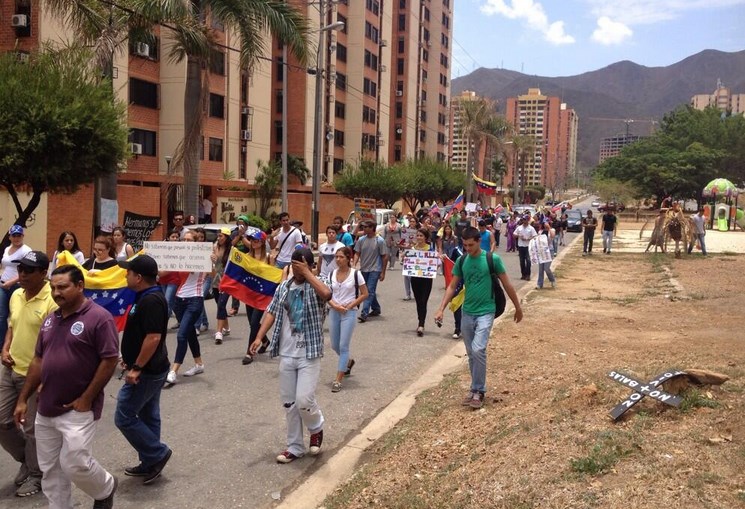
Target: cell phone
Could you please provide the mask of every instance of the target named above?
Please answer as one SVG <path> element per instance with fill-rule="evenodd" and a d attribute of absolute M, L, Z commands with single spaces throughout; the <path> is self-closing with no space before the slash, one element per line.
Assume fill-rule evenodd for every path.
<path fill-rule="evenodd" d="M 438 328 L 441 328 L 443 324 L 442 319 L 436 319 L 435 322 Z"/>

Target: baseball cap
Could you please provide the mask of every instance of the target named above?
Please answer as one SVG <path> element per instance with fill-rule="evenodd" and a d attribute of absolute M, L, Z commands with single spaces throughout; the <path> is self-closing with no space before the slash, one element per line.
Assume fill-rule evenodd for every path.
<path fill-rule="evenodd" d="M 9 231 L 9 235 L 22 235 L 24 234 L 24 230 L 22 226 L 17 224 L 15 224 L 10 227 Z"/>
<path fill-rule="evenodd" d="M 13 260 L 13 262 L 27 267 L 47 269 L 49 266 L 49 260 L 47 256 L 44 252 L 38 251 L 30 251 L 20 259 L 16 260 Z"/>
<path fill-rule="evenodd" d="M 239 215 L 236 219 L 236 221 L 241 221 L 248 225 L 249 221 L 249 219 L 247 215 Z"/>
<path fill-rule="evenodd" d="M 226 236 L 230 237 L 231 235 L 231 229 L 227 227 L 223 227 L 220 229 L 220 233 Z"/>
<path fill-rule="evenodd" d="M 122 268 L 144 276 L 155 277 L 158 275 L 158 266 L 156 261 L 151 257 L 147 255 L 139 255 L 127 261 L 122 261 L 118 262 L 118 266 Z"/>
<path fill-rule="evenodd" d="M 248 238 L 258 240 L 264 240 L 266 239 L 266 235 L 263 231 L 259 230 L 256 230 L 246 235 Z"/>

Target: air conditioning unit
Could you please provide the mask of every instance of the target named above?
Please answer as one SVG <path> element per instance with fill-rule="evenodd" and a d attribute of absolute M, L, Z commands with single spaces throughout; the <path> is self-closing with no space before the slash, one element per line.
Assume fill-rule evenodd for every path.
<path fill-rule="evenodd" d="M 14 14 L 11 19 L 11 26 L 14 28 L 24 28 L 28 27 L 29 20 L 27 15 L 23 14 Z"/>
<path fill-rule="evenodd" d="M 247 130 L 241 130 L 240 135 L 241 140 L 246 141 L 252 141 L 252 134 L 251 130 L 245 129 Z"/>
<path fill-rule="evenodd" d="M 134 48 L 134 54 L 138 56 L 145 57 L 149 57 L 150 53 L 149 52 L 150 49 L 148 44 L 140 42 L 136 42 Z"/>
<path fill-rule="evenodd" d="M 382 138 L 378 138 L 377 143 L 378 146 L 381 146 L 385 145 L 385 140 Z"/>
<path fill-rule="evenodd" d="M 387 40 L 380 40 L 380 47 L 387 47 L 388 43 Z"/>
<path fill-rule="evenodd" d="M 383 72 L 387 72 L 387 67 L 384 65 L 380 65 L 380 71 Z"/>
<path fill-rule="evenodd" d="M 398 97 L 402 97 L 403 95 L 403 91 L 401 90 L 396 90 L 396 96 Z"/>
<path fill-rule="evenodd" d="M 131 143 L 130 146 L 130 150 L 133 155 L 142 155 L 143 151 L 143 149 L 142 144 L 136 143 Z"/>
<path fill-rule="evenodd" d="M 421 99 L 420 102 L 420 107 L 425 107 L 427 102 L 426 99 Z"/>

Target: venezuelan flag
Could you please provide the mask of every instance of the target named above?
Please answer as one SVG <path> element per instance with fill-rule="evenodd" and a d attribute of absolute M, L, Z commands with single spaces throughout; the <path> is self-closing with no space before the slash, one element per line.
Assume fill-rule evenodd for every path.
<path fill-rule="evenodd" d="M 487 181 L 480 178 L 473 174 L 473 180 L 475 181 L 477 188 L 481 194 L 488 195 L 495 195 L 496 193 L 497 183 Z"/>
<path fill-rule="evenodd" d="M 456 197 L 454 201 L 453 200 L 452 209 L 453 211 L 462 209 L 464 206 L 464 192 L 465 191 L 461 190 L 460 194 Z"/>
<path fill-rule="evenodd" d="M 457 311 L 463 304 L 465 296 L 465 291 L 462 279 L 455 295 L 449 305 L 449 309 L 453 312 Z M 446 255 L 443 260 L 443 269 L 446 285 L 449 286 L 452 279 L 453 278 L 452 271 L 454 267 L 454 261 L 449 258 Z"/>
<path fill-rule="evenodd" d="M 66 250 L 58 255 L 58 266 L 71 264 L 79 267 L 84 275 L 85 286 L 84 295 L 107 310 L 113 317 L 118 331 L 121 332 L 124 328 L 130 307 L 134 302 L 136 293 L 127 287 L 126 276 L 126 270 L 116 266 L 91 274 L 80 266 L 76 259 Z"/>
<path fill-rule="evenodd" d="M 224 273 L 220 281 L 219 290 L 226 293 L 255 308 L 265 310 L 268 306 L 281 280 L 282 270 L 274 267 L 232 248 L 229 256 L 229 260 L 225 268 Z"/>

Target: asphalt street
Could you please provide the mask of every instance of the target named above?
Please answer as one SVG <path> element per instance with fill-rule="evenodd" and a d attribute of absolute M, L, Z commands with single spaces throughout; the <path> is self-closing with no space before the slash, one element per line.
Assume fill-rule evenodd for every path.
<path fill-rule="evenodd" d="M 405 302 L 400 264 L 377 286 L 383 314 L 355 327 L 351 350 L 357 364 L 340 393 L 331 393 L 337 358 L 327 339 L 317 396 L 326 420 L 322 453 L 315 457 L 307 456 L 287 465 L 276 464 L 275 457 L 285 446 L 285 418 L 278 394 L 278 362 L 262 354 L 252 365 L 242 366 L 241 361 L 247 347 L 248 325 L 244 311 L 230 320 L 231 333 L 221 345 L 214 345 L 212 330 L 200 335 L 205 373 L 189 378 L 179 376 L 179 383 L 162 392 L 161 405 L 163 440 L 175 451 L 160 480 L 152 485 L 143 487 L 141 479 L 124 476 L 124 468 L 138 463 L 135 453 L 113 424 L 116 396 L 122 382 L 115 377 L 106 387 L 106 402 L 95 440 L 94 455 L 103 466 L 119 477 L 119 488 L 115 498 L 116 508 L 268 508 L 311 473 L 393 399 L 452 345 L 453 317 L 447 313 L 442 330 L 435 326 L 431 318 L 444 293 L 444 278 L 437 276 L 429 302 L 427 326 L 423 337 L 416 337 L 417 318 L 414 300 Z M 13 479 L 18 466 L 5 452 L 0 450 L 0 498 L 2 507 L 25 509 L 46 507 L 46 498 L 41 494 L 23 499 L 14 497 Z M 504 253 L 504 237 L 499 250 L 515 288 L 535 283 L 536 273 L 530 282 L 521 281 L 517 253 Z M 74 496 L 77 505 L 90 506 L 91 500 L 76 488 Z M 169 331 L 168 347 L 171 357 L 175 351 L 176 331 Z M 214 325 L 215 301 L 207 301 L 209 320 Z M 183 371 L 193 365 L 188 353 Z M 577 234 L 568 234 L 566 244 Z"/>

